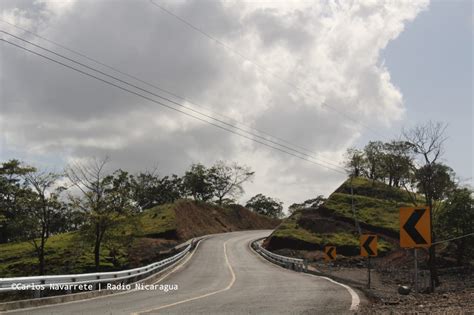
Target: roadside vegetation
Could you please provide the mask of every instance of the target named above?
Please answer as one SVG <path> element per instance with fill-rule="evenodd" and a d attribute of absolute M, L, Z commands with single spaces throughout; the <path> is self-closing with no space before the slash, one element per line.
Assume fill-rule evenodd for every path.
<path fill-rule="evenodd" d="M 470 270 L 474 257 L 474 204 L 472 187 L 464 184 L 456 175 L 453 169 L 444 163 L 443 159 L 446 125 L 430 122 L 404 131 L 399 139 L 389 142 L 371 141 L 363 148 L 348 148 L 344 165 L 350 177 L 326 199 L 322 195 L 290 207 L 291 216 L 282 223 L 267 242 L 267 247 L 275 249 L 306 250 L 322 249 L 326 245 L 335 245 L 339 247 L 338 253 L 349 256 L 359 256 L 359 238 L 358 223 L 362 233 L 371 233 L 379 235 L 379 253 L 382 257 L 391 251 L 399 251 L 399 208 L 409 206 L 429 206 L 431 210 L 432 223 L 432 243 L 441 242 L 438 246 L 431 246 L 423 257 L 427 257 L 426 265 L 430 271 L 430 291 L 440 284 L 437 269 L 441 259 L 445 266 L 449 260 L 451 266 L 464 266 Z"/>
<path fill-rule="evenodd" d="M 47 172 L 14 159 L 0 163 L 0 277 L 112 270 L 134 267 L 158 258 L 157 253 L 164 252 L 181 242 L 199 235 L 237 230 L 274 227 L 279 221 L 274 219 L 281 215 L 281 211 L 264 213 L 252 203 L 250 208 L 254 213 L 236 203 L 236 199 L 244 193 L 243 185 L 252 179 L 254 172 L 245 166 L 220 161 L 209 167 L 195 163 L 181 176 L 175 175 L 159 176 L 156 171 L 133 174 L 123 170 L 109 170 L 109 158 L 69 164 L 62 173 Z"/>

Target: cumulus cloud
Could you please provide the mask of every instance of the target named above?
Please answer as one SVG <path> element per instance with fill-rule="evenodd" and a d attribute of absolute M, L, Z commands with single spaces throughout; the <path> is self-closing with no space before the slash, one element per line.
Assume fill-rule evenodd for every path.
<path fill-rule="evenodd" d="M 324 160 L 339 163 L 345 148 L 355 142 L 362 133 L 371 132 L 361 126 L 388 128 L 405 115 L 402 94 L 390 80 L 390 73 L 379 57 L 382 50 L 404 30 L 404 26 L 428 6 L 427 1 L 373 1 L 311 2 L 171 1 L 158 3 L 207 32 L 231 49 L 225 48 L 195 31 L 147 1 L 6 1 L 2 2 L 1 19 L 22 26 L 183 97 L 190 101 L 169 97 L 187 106 L 202 110 L 197 104 L 308 149 Z M 260 192 L 281 198 L 286 205 L 332 191 L 344 176 L 241 138 L 44 60 L 3 43 L 1 49 L 1 159 L 11 158 L 12 151 L 27 161 L 61 164 L 75 158 L 110 155 L 114 166 L 136 171 L 157 165 L 162 173 L 180 173 L 193 162 L 210 164 L 219 159 L 232 160 L 253 167 L 257 175 L 253 183 L 248 185 L 246 198 Z M 2 29 L 16 34 L 125 79 L 129 79 L 104 67 L 0 22 Z M 135 80 L 138 86 L 164 94 Z"/>

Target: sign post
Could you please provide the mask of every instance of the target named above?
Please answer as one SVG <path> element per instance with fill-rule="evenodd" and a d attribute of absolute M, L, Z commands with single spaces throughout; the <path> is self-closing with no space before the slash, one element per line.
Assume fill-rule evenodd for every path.
<path fill-rule="evenodd" d="M 431 213 L 430 208 L 426 206 L 420 207 L 406 207 L 400 208 L 400 247 L 405 248 L 414 248 L 414 258 L 415 262 L 414 264 L 415 272 L 414 276 L 415 288 L 415 292 L 418 292 L 418 265 L 417 248 L 429 248 L 432 242 L 431 235 Z"/>
<path fill-rule="evenodd" d="M 371 282 L 371 257 L 376 256 L 378 255 L 377 246 L 377 235 L 366 234 L 362 234 L 360 238 L 360 255 L 364 257 L 368 257 L 368 287 L 370 290 Z"/>
<path fill-rule="evenodd" d="M 418 261 L 417 252 L 417 248 L 414 248 L 414 255 L 415 273 L 414 278 L 415 284 L 414 289 L 415 287 L 415 293 L 418 293 Z"/>

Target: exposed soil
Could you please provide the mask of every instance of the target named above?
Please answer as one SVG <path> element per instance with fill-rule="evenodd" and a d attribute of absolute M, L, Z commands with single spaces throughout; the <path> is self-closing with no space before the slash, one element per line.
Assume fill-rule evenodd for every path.
<path fill-rule="evenodd" d="M 174 210 L 176 215 L 177 233 L 178 239 L 182 240 L 186 240 L 191 238 L 208 234 L 236 231 L 241 230 L 264 229 L 274 229 L 281 221 L 258 215 L 243 207 L 238 205 L 231 206 L 227 208 L 223 208 L 204 203 L 199 203 L 191 201 L 185 201 L 177 204 Z"/>

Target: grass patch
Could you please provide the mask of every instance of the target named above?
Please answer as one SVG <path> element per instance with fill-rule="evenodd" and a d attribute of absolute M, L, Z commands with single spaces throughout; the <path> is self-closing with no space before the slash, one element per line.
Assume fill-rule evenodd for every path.
<path fill-rule="evenodd" d="M 177 229 L 175 217 L 176 218 L 174 209 L 176 205 L 174 204 L 166 204 L 159 206 L 155 207 L 144 212 L 140 216 L 140 231 L 138 232 L 138 236 L 153 235 L 157 235 L 169 232 Z"/>
<path fill-rule="evenodd" d="M 277 229 L 276 229 L 272 235 L 273 236 L 277 237 L 295 239 L 304 241 L 309 243 L 318 244 L 322 241 L 322 237 L 320 235 L 312 233 L 305 229 L 300 227 L 297 222 L 301 215 L 301 213 L 297 212 L 281 223 Z"/>
<path fill-rule="evenodd" d="M 410 206 L 410 204 L 402 202 L 391 201 L 380 199 L 357 195 L 355 195 L 354 198 L 356 213 L 358 220 L 365 223 L 390 229 L 394 231 L 399 231 L 399 208 L 405 206 Z M 336 213 L 343 216 L 353 218 L 353 215 L 351 207 L 351 195 L 342 193 L 333 193 L 328 199 L 325 205 L 325 207 L 332 210 Z"/>

